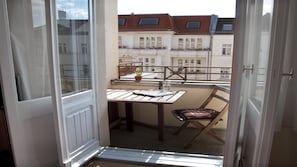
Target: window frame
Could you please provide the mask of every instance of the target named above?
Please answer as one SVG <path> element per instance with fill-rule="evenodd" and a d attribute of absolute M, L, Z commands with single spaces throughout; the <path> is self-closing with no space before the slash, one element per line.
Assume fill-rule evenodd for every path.
<path fill-rule="evenodd" d="M 201 27 L 201 22 L 199 21 L 188 21 L 186 24 L 186 29 L 200 29 Z"/>
<path fill-rule="evenodd" d="M 126 19 L 124 18 L 119 18 L 118 21 L 118 26 L 122 26 L 126 25 Z"/>
<path fill-rule="evenodd" d="M 140 18 L 138 24 L 139 25 L 144 26 L 159 25 L 160 19 L 161 18 L 155 17 L 157 18 L 153 17 L 149 17 L 151 18 Z"/>

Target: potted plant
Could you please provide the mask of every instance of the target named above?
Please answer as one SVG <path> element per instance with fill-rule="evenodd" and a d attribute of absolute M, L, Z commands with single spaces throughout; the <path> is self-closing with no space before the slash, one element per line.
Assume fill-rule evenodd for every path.
<path fill-rule="evenodd" d="M 138 70 L 135 71 L 135 75 L 136 73 L 135 78 L 136 81 L 140 81 L 142 78 L 142 71 L 138 69 Z"/>

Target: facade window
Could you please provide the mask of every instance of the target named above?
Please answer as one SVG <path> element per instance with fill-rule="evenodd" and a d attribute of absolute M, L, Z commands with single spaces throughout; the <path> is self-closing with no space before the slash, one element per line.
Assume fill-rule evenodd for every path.
<path fill-rule="evenodd" d="M 194 60 L 191 60 L 191 64 L 194 64 Z"/>
<path fill-rule="evenodd" d="M 189 49 L 190 49 L 190 40 L 188 39 L 186 39 L 186 48 Z"/>
<path fill-rule="evenodd" d="M 158 25 L 159 23 L 159 18 L 141 18 L 139 21 L 139 25 Z"/>
<path fill-rule="evenodd" d="M 199 65 L 201 64 L 201 60 L 196 60 L 196 64 Z"/>
<path fill-rule="evenodd" d="M 232 31 L 233 29 L 233 25 L 231 24 L 223 24 L 222 30 L 225 31 Z"/>
<path fill-rule="evenodd" d="M 188 60 L 185 60 L 185 64 L 188 64 Z"/>
<path fill-rule="evenodd" d="M 67 53 L 67 47 L 66 43 L 63 43 L 63 53 Z"/>
<path fill-rule="evenodd" d="M 150 37 L 146 37 L 146 48 L 150 48 Z"/>
<path fill-rule="evenodd" d="M 139 46 L 140 48 L 144 48 L 144 37 L 140 37 L 139 40 Z"/>
<path fill-rule="evenodd" d="M 198 38 L 197 41 L 197 49 L 202 49 L 202 38 Z"/>
<path fill-rule="evenodd" d="M 186 27 L 188 29 L 199 29 L 201 24 L 200 21 L 190 21 L 192 22 L 187 22 Z"/>
<path fill-rule="evenodd" d="M 195 47 L 195 39 L 193 38 L 191 38 L 191 49 L 194 49 Z"/>
<path fill-rule="evenodd" d="M 183 60 L 182 59 L 178 59 L 178 66 L 182 66 L 183 62 Z"/>
<path fill-rule="evenodd" d="M 63 53 L 63 43 L 59 43 L 59 53 Z"/>
<path fill-rule="evenodd" d="M 151 64 L 155 64 L 155 58 L 151 58 Z"/>
<path fill-rule="evenodd" d="M 230 68 L 226 67 L 222 67 L 220 72 L 221 74 L 221 79 L 229 79 L 230 73 Z"/>
<path fill-rule="evenodd" d="M 178 49 L 183 49 L 183 44 L 184 46 L 183 41 L 183 40 L 184 39 L 180 38 L 178 40 Z"/>
<path fill-rule="evenodd" d="M 155 44 L 156 46 L 155 41 L 155 37 L 152 37 L 151 40 L 151 47 L 154 48 L 155 48 Z"/>
<path fill-rule="evenodd" d="M 149 63 L 149 58 L 145 58 L 145 63 Z"/>
<path fill-rule="evenodd" d="M 84 55 L 88 54 L 87 53 L 88 48 L 87 50 L 87 44 L 83 43 L 85 44 L 81 44 L 81 53 Z"/>
<path fill-rule="evenodd" d="M 126 19 L 124 18 L 119 18 L 118 21 L 118 25 L 120 26 L 124 26 L 126 22 Z"/>
<path fill-rule="evenodd" d="M 139 60 L 138 58 L 139 62 L 143 63 L 141 62 L 143 62 L 143 58 L 139 58 Z"/>
<path fill-rule="evenodd" d="M 223 44 L 222 47 L 222 55 L 231 55 L 232 45 L 230 44 Z"/>
<path fill-rule="evenodd" d="M 59 43 L 59 53 L 66 54 L 67 52 L 67 47 L 66 43 Z"/>
<path fill-rule="evenodd" d="M 161 37 L 157 37 L 157 48 L 162 48 L 162 38 Z"/>
<path fill-rule="evenodd" d="M 123 46 L 122 41 L 122 37 L 120 36 L 118 36 L 118 44 L 119 48 L 122 48 Z"/>

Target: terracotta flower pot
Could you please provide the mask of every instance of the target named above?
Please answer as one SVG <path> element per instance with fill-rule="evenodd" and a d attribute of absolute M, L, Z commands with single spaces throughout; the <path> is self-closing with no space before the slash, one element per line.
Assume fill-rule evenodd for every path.
<path fill-rule="evenodd" d="M 139 82 L 142 78 L 142 76 L 140 76 L 136 75 L 135 78 L 135 80 Z"/>

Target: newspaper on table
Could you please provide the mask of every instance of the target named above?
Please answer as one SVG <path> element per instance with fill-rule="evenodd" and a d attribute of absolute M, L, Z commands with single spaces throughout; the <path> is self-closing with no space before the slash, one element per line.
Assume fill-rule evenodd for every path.
<path fill-rule="evenodd" d="M 137 90 L 133 91 L 134 94 L 146 96 L 156 97 L 163 96 L 172 95 L 176 93 L 176 91 L 160 90 Z"/>

